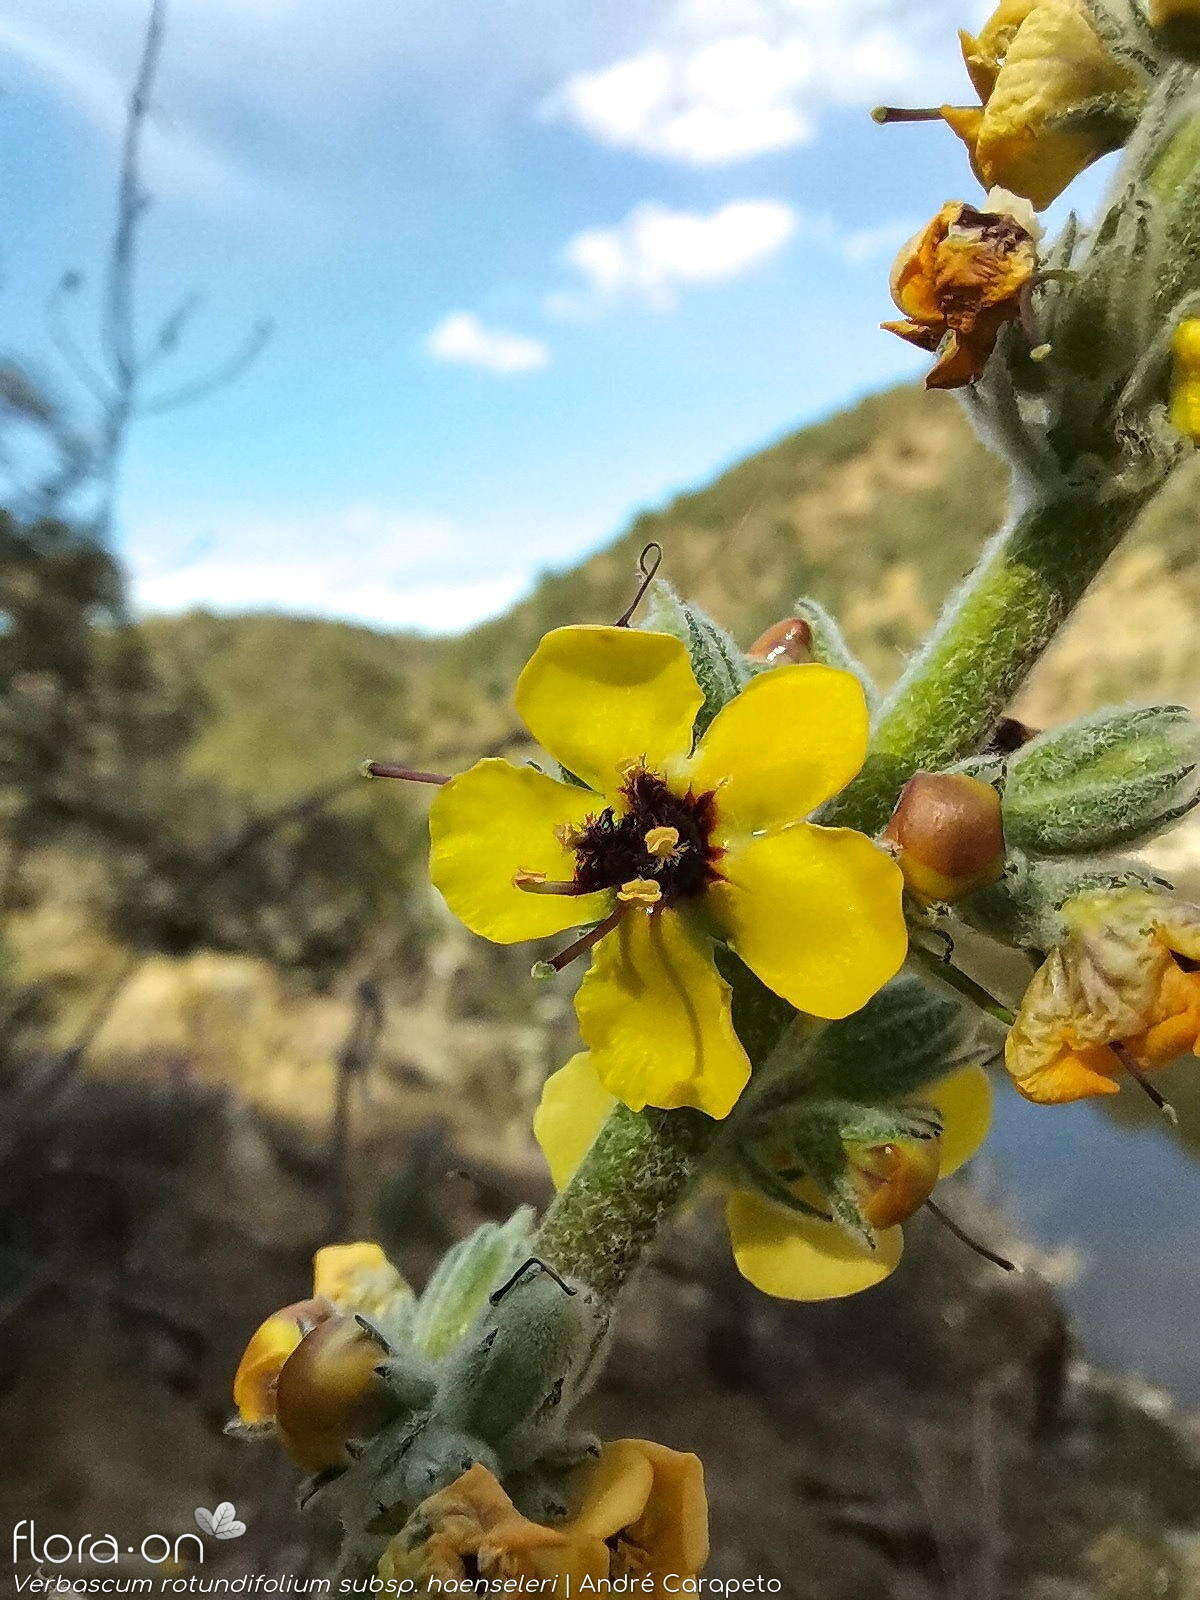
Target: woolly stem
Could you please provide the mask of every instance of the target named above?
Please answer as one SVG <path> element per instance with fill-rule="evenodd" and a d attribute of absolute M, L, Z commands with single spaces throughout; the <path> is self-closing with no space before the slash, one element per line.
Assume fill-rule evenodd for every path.
<path fill-rule="evenodd" d="M 873 833 L 885 823 L 904 783 L 918 768 L 938 769 L 977 750 L 1143 506 L 1145 497 L 1098 502 L 1082 496 L 1031 503 L 989 547 L 971 579 L 948 603 L 943 619 L 925 649 L 916 657 L 884 707 L 860 778 L 829 806 L 821 820 Z M 721 1126 L 696 1112 L 631 1112 L 618 1106 L 547 1215 L 533 1248 L 560 1272 L 581 1278 L 612 1300 L 650 1248 L 662 1224 L 692 1184 Z M 741 968 L 734 978 L 735 1023 L 752 1062 L 763 1064 L 795 1015 Z"/>
<path fill-rule="evenodd" d="M 886 823 L 902 785 L 919 769 L 937 770 L 979 749 L 1057 632 L 1074 609 L 1145 503 L 1143 496 L 1099 502 L 1083 495 L 1031 504 L 985 552 L 978 569 L 948 605 L 936 630 L 888 698 L 876 727 L 868 759 L 858 778 L 826 808 L 821 821 L 873 833 Z"/>

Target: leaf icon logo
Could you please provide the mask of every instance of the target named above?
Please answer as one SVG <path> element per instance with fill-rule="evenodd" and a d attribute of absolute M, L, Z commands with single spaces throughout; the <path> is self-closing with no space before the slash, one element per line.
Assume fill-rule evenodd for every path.
<path fill-rule="evenodd" d="M 246 1532 L 246 1524 L 237 1518 L 235 1507 L 231 1502 L 221 1502 L 213 1512 L 203 1507 L 196 1508 L 194 1518 L 201 1531 L 219 1540 L 225 1540 L 239 1538 Z"/>

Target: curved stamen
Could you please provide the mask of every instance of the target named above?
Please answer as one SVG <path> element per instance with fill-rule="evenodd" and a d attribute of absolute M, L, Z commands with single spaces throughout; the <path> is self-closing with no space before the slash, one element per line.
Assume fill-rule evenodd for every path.
<path fill-rule="evenodd" d="M 640 553 L 638 564 L 641 580 L 633 599 L 627 609 L 616 622 L 616 627 L 628 627 L 641 602 L 658 571 L 663 559 L 663 549 L 655 540 L 646 545 Z"/>

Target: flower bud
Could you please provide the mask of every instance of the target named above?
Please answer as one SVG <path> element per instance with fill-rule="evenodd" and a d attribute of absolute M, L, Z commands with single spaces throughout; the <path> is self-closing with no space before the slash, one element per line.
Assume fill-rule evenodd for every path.
<path fill-rule="evenodd" d="M 327 1298 L 319 1296 L 282 1308 L 264 1321 L 252 1336 L 241 1359 L 234 1379 L 233 1396 L 241 1422 L 251 1426 L 270 1422 L 275 1418 L 277 1381 L 284 1365 L 310 1331 L 334 1316 L 334 1307 Z"/>
<path fill-rule="evenodd" d="M 845 1150 L 863 1218 L 875 1229 L 884 1229 L 908 1219 L 930 1198 L 939 1176 L 941 1139 L 937 1136 L 927 1139 L 898 1140 L 880 1145 L 847 1144 Z"/>
<path fill-rule="evenodd" d="M 1170 414 L 1173 427 L 1196 442 L 1200 442 L 1200 318 L 1189 318 L 1180 323 L 1173 340 L 1174 364 Z M 1200 18 L 1200 9 L 1193 13 Z"/>
<path fill-rule="evenodd" d="M 1191 61 L 1200 60 L 1200 4 L 1195 0 L 1149 0 L 1149 18 L 1161 44 L 1167 49 Z"/>
<path fill-rule="evenodd" d="M 916 773 L 906 784 L 882 838 L 894 846 L 908 890 L 925 903 L 954 901 L 1001 879 L 1006 860 L 1000 796 L 991 785 L 962 773 Z"/>
<path fill-rule="evenodd" d="M 1010 763 L 1003 799 L 1004 832 L 1011 846 L 1036 854 L 1079 854 L 1109 850 L 1151 837 L 1188 811 L 1200 798 L 1200 727 L 1184 706 L 1164 705 L 1131 709 L 1109 710 L 1039 736 L 1015 754 Z"/>
<path fill-rule="evenodd" d="M 778 622 L 762 633 L 746 652 L 748 659 L 756 664 L 770 667 L 793 663 L 806 663 L 814 660 L 812 626 L 802 617 L 791 617 Z"/>
<path fill-rule="evenodd" d="M 388 1409 L 388 1393 L 377 1371 L 385 1355 L 379 1344 L 353 1317 L 336 1315 L 320 1323 L 299 1344 L 279 1372 L 275 1397 L 275 1420 L 282 1444 L 296 1464 L 311 1474 L 347 1464 L 346 1440 L 369 1436 L 384 1422 Z"/>

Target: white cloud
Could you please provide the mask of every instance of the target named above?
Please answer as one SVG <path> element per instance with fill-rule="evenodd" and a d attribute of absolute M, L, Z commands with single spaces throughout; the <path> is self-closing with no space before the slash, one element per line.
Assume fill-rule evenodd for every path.
<path fill-rule="evenodd" d="M 406 585 L 331 572 L 323 563 L 280 561 L 263 563 L 228 561 L 201 562 L 177 572 L 141 577 L 134 575 L 133 596 L 136 609 L 143 614 L 176 613 L 200 608 L 225 613 L 264 611 L 349 620 L 389 629 L 411 629 L 433 633 L 457 632 L 503 612 L 527 590 L 530 581 L 525 574 L 424 585 Z"/>
<path fill-rule="evenodd" d="M 448 314 L 430 333 L 425 348 L 436 360 L 479 367 L 498 375 L 510 375 L 538 370 L 547 366 L 550 359 L 549 348 L 541 341 L 508 331 L 488 327 L 472 312 L 456 312 Z"/>
<path fill-rule="evenodd" d="M 914 89 L 930 71 L 948 67 L 953 32 L 945 29 L 949 7 L 934 3 L 916 17 L 912 0 L 675 0 L 644 47 L 599 69 L 572 74 L 542 106 L 545 116 L 571 123 L 601 143 L 705 168 L 799 145 L 813 138 L 820 114 L 837 106 L 866 106 L 880 97 Z"/>
<path fill-rule="evenodd" d="M 585 290 L 550 296 L 548 310 L 559 315 L 581 314 L 619 299 L 636 299 L 660 311 L 673 308 L 683 287 L 728 281 L 757 266 L 779 250 L 795 232 L 798 219 L 791 207 L 774 200 L 734 200 L 708 214 L 672 210 L 652 202 L 639 205 L 615 226 L 591 228 L 576 234 L 565 246 L 562 259 L 583 278 Z"/>
<path fill-rule="evenodd" d="M 483 531 L 466 530 L 444 518 L 354 504 L 325 515 L 249 518 L 240 523 L 222 516 L 183 527 L 177 515 L 139 527 L 126 553 L 135 607 L 142 613 L 175 613 L 199 607 L 223 613 L 263 610 L 299 615 L 343 618 L 386 628 L 453 633 L 502 612 L 528 589 L 540 552 L 523 550 L 521 564 L 496 562 L 495 550 L 514 548 Z M 219 544 L 208 531 L 208 525 L 220 528 Z"/>

